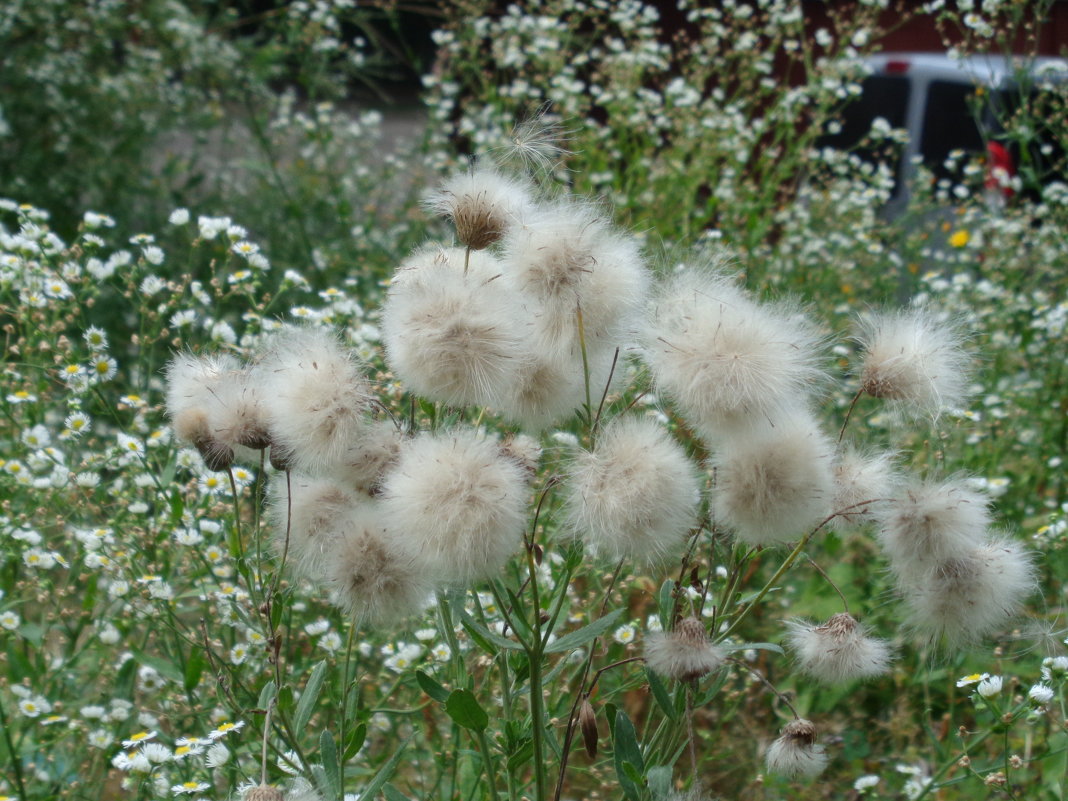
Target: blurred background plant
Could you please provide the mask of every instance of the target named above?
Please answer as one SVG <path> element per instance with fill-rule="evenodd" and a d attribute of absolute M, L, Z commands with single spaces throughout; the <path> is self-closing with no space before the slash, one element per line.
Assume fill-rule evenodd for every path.
<path fill-rule="evenodd" d="M 401 417 L 412 410 L 380 354 L 377 311 L 384 281 L 426 233 L 451 236 L 415 202 L 436 173 L 514 143 L 513 124 L 543 106 L 568 134 L 563 169 L 542 170 L 540 183 L 609 198 L 618 221 L 637 231 L 667 271 L 695 245 L 726 248 L 756 295 L 796 293 L 839 335 L 856 310 L 904 296 L 955 313 L 983 360 L 970 406 L 950 412 L 930 436 L 901 440 L 872 399 L 861 399 L 852 422 L 871 438 L 968 476 L 996 501 L 998 519 L 1043 554 L 1030 627 L 1005 632 L 979 650 L 936 659 L 907 646 L 889 678 L 845 690 L 814 687 L 772 650 L 744 654 L 806 717 L 817 718 L 833 762 L 808 786 L 765 775 L 760 753 L 787 715 L 761 682 L 739 670 L 695 716 L 707 786 L 739 799 L 898 797 L 1062 799 L 1065 748 L 1063 660 L 1068 426 L 1063 343 L 1068 315 L 1068 188 L 1053 168 L 1003 203 L 991 204 L 980 154 L 952 154 L 963 180 L 950 184 L 921 171 L 903 219 L 879 214 L 894 182 L 887 169 L 853 154 L 816 147 L 864 76 L 863 62 L 889 27 L 877 3 L 850 4 L 815 31 L 796 4 L 522 3 L 504 9 L 480 2 L 444 6 L 433 66 L 407 38 L 413 19 L 437 27 L 436 9 L 399 17 L 399 7 L 294 2 L 265 10 L 228 3 L 16 3 L 2 19 L 0 189 L 6 196 L 0 286 L 6 352 L 1 433 L 3 712 L 4 795 L 19 798 L 222 798 L 259 773 L 259 738 L 272 680 L 293 730 L 270 746 L 271 781 L 324 764 L 322 731 L 353 724 L 335 745 L 350 788 L 369 793 L 380 770 L 408 797 L 447 797 L 452 786 L 481 793 L 477 718 L 436 714 L 441 685 L 459 681 L 460 664 L 481 682 L 492 668 L 530 676 L 522 654 L 475 642 L 466 628 L 452 644 L 432 618 L 395 632 L 360 632 L 317 591 L 287 582 L 278 620 L 265 619 L 253 600 L 264 582 L 256 562 L 235 548 L 231 487 L 170 440 L 160 370 L 174 350 L 245 352 L 261 334 L 292 320 L 338 329 L 366 359 Z M 603 640 L 604 664 L 634 656 L 661 612 L 662 577 L 587 571 L 568 603 L 578 609 L 608 608 L 625 610 Z M 830 578 L 884 635 L 893 630 L 892 582 L 865 538 L 830 533 L 819 546 Z M 1048 3 L 929 4 L 961 53 L 1026 44 Z M 388 52 L 426 76 L 427 140 L 396 150 L 390 125 L 355 87 L 397 91 L 375 67 Z M 841 609 L 822 576 L 802 570 L 791 573 L 775 599 L 749 616 L 747 640 L 779 640 L 778 618 L 792 611 L 822 620 Z M 619 710 L 642 726 L 662 711 L 652 681 L 640 671 L 611 670 L 599 680 L 602 744 L 616 742 Z M 632 776 L 614 756 L 572 756 L 574 797 L 618 797 L 622 780 L 643 793 L 666 790 L 663 771 L 642 776 L 631 750 Z M 1054 83 L 1039 104 L 1009 108 L 1002 123 L 1023 151 L 1043 128 L 1065 149 L 1065 83 Z M 525 768 L 531 758 L 523 729 L 492 721 L 485 730 Z M 243 523 L 251 526 L 264 469 L 235 476 Z M 464 597 L 467 614 L 499 626 L 503 610 L 486 591 Z M 875 126 L 864 147 L 900 148 L 906 133 Z M 1031 685 L 1050 685 L 1058 700 L 1035 704 Z M 844 370 L 856 349 L 841 337 L 836 351 Z M 774 572 L 765 565 L 748 577 L 758 588 Z M 548 709 L 563 730 L 569 707 Z M 984 672 L 1003 679 L 979 691 Z M 669 761 L 661 732 L 655 755 Z M 27 282 L 26 263 L 43 265 Z"/>

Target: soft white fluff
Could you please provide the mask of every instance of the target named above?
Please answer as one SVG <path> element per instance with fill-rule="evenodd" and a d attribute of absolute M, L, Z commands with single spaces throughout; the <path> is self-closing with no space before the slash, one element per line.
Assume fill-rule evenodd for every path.
<path fill-rule="evenodd" d="M 683 546 L 696 519 L 701 485 L 694 465 L 685 452 L 655 419 L 631 416 L 616 418 L 603 428 L 592 451 L 577 453 L 565 486 L 566 530 L 583 540 L 596 555 L 615 561 L 625 557 L 645 564 L 673 554 Z"/>
<path fill-rule="evenodd" d="M 973 548 L 964 554 L 901 580 L 898 585 L 908 611 L 908 623 L 921 637 L 934 644 L 941 642 L 952 648 L 973 644 L 999 630 L 1020 612 L 1026 599 L 1035 588 L 1035 576 L 1031 558 L 1018 543 L 1008 540 L 999 540 Z"/>
<path fill-rule="evenodd" d="M 235 459 L 235 449 L 240 450 L 245 441 L 238 442 L 236 437 L 245 434 L 247 429 L 262 428 L 262 420 L 257 405 L 241 403 L 248 385 L 247 375 L 237 358 L 224 354 L 198 356 L 188 353 L 179 353 L 167 365 L 167 409 L 177 438 L 196 447 L 209 469 L 226 471 Z"/>
<path fill-rule="evenodd" d="M 834 489 L 832 467 L 833 446 L 810 415 L 799 411 L 771 426 L 752 428 L 729 438 L 712 460 L 716 469 L 715 508 L 718 519 L 734 530 L 739 538 L 750 545 L 766 545 L 797 540 L 830 515 Z"/>
<path fill-rule="evenodd" d="M 839 512 L 830 523 L 832 527 L 842 530 L 873 520 L 875 510 L 896 494 L 900 479 L 896 471 L 893 453 L 866 454 L 849 447 L 840 450 L 834 465 L 834 498 L 831 511 Z"/>
<path fill-rule="evenodd" d="M 646 360 L 661 391 L 675 399 L 690 421 L 713 438 L 748 421 L 769 419 L 780 415 L 783 409 L 798 404 L 824 376 L 819 367 L 819 335 L 793 308 L 756 304 L 725 275 L 688 269 L 666 282 L 653 302 L 642 340 Z"/>
<path fill-rule="evenodd" d="M 398 458 L 403 435 L 392 420 L 370 421 L 341 452 L 337 463 L 328 467 L 329 475 L 342 485 L 365 494 L 375 494 L 385 472 Z"/>
<path fill-rule="evenodd" d="M 426 605 L 434 589 L 431 580 L 414 555 L 403 549 L 403 538 L 394 537 L 387 529 L 386 519 L 376 504 L 366 503 L 352 508 L 344 518 L 342 533 L 331 548 L 330 557 L 323 566 L 322 580 L 330 591 L 334 603 L 358 620 L 376 626 L 396 621 L 422 610 Z"/>
<path fill-rule="evenodd" d="M 791 778 L 813 778 L 823 772 L 828 762 L 828 758 L 823 747 L 816 743 L 816 728 L 809 720 L 799 719 L 787 725 L 783 730 L 779 738 L 770 745 L 766 754 L 767 771 Z"/>
<path fill-rule="evenodd" d="M 879 539 L 895 573 L 906 577 L 927 571 L 930 567 L 962 556 L 985 540 L 991 520 L 987 497 L 967 488 L 962 479 L 951 479 L 943 482 L 914 480 L 904 487 L 898 496 L 879 507 Z"/>
<path fill-rule="evenodd" d="M 531 301 L 540 345 L 551 351 L 575 349 L 578 342 L 577 310 L 581 309 L 583 334 L 588 347 L 620 344 L 632 335 L 646 297 L 650 279 L 636 240 L 613 229 L 599 209 L 590 204 L 572 200 L 542 207 L 509 233 L 503 242 L 504 279 L 513 290 Z"/>
<path fill-rule="evenodd" d="M 381 484 L 381 503 L 393 536 L 408 550 L 418 554 L 424 569 L 443 582 L 465 584 L 496 575 L 520 546 L 525 526 L 529 491 L 527 470 L 503 453 L 497 440 L 473 430 L 459 429 L 433 434 L 421 433 L 404 444 L 397 463 L 387 473 Z"/>
<path fill-rule="evenodd" d="M 287 482 L 287 474 L 277 474 L 271 478 L 269 507 L 274 549 L 280 558 L 285 555 L 287 563 L 297 575 L 314 582 L 323 581 L 325 568 L 334 557 L 336 546 L 348 525 L 348 518 L 359 504 L 358 496 L 333 481 L 292 474 Z"/>
<path fill-rule="evenodd" d="M 682 681 L 696 680 L 719 669 L 726 659 L 726 652 L 713 644 L 700 620 L 691 617 L 680 621 L 672 632 L 651 632 L 646 636 L 644 653 L 646 665 L 652 671 L 666 678 Z"/>
<path fill-rule="evenodd" d="M 920 308 L 867 314 L 859 317 L 857 338 L 864 350 L 860 378 L 862 389 L 870 395 L 893 402 L 896 410 L 908 413 L 937 416 L 942 409 L 960 407 L 966 396 L 972 361 L 963 348 L 963 337 L 954 326 Z"/>
<path fill-rule="evenodd" d="M 487 256 L 465 275 L 456 262 L 463 257 L 454 251 L 445 251 L 443 260 L 400 270 L 382 309 L 382 336 L 389 365 L 414 393 L 457 407 L 471 405 L 496 407 L 512 389 L 529 359 L 530 316 L 494 275 Z"/>
<path fill-rule="evenodd" d="M 500 239 L 508 229 L 524 217 L 532 205 L 532 188 L 528 182 L 507 176 L 491 165 L 478 164 L 465 171 L 447 179 L 436 189 L 427 193 L 423 205 L 432 212 L 451 219 L 456 227 L 457 237 L 461 244 L 474 250 L 482 250 Z"/>
<path fill-rule="evenodd" d="M 536 343 L 527 343 L 533 348 L 518 377 L 495 407 L 505 419 L 530 431 L 538 432 L 569 417 L 586 402 L 585 376 L 581 355 L 578 351 L 563 354 L 537 348 Z M 596 406 L 608 385 L 615 386 L 623 372 L 618 362 L 613 370 L 614 353 L 605 349 L 591 348 L 587 353 L 591 405 Z"/>
<path fill-rule="evenodd" d="M 795 654 L 801 671 L 819 681 L 832 684 L 873 677 L 887 672 L 891 661 L 890 644 L 885 640 L 868 636 L 867 628 L 845 612 L 832 616 L 825 624 L 817 625 L 803 620 L 789 621 L 787 642 Z"/>
<path fill-rule="evenodd" d="M 366 415 L 373 397 L 371 388 L 353 351 L 342 346 L 332 333 L 318 329 L 290 328 L 278 332 L 270 337 L 255 371 L 260 383 L 260 396 L 271 437 L 272 449 L 284 453 L 290 466 L 296 470 L 315 473 L 325 465 L 336 463 L 346 445 L 366 423 Z"/>

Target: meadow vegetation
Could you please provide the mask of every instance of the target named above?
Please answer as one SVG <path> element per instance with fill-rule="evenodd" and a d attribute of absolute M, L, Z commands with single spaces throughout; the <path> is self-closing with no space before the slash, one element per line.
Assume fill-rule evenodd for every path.
<path fill-rule="evenodd" d="M 638 1 L 457 2 L 437 18 L 435 62 L 422 65 L 427 133 L 400 149 L 385 141 L 380 112 L 352 110 L 348 92 L 375 79 L 383 32 L 400 24 L 389 4 L 296 2 L 259 17 L 204 2 L 83 3 L 29 2 L 0 23 L 5 93 L 0 99 L 0 320 L 5 355 L 0 418 L 0 799 L 470 800 L 1064 799 L 1068 788 L 1066 593 L 1068 402 L 1065 349 L 1068 320 L 1068 164 L 1006 176 L 992 192 L 978 154 L 951 154 L 951 180 L 920 170 L 904 217 L 881 215 L 895 180 L 886 166 L 818 145 L 864 77 L 863 57 L 880 49 L 884 2 L 845 4 L 814 32 L 794 1 L 680 3 L 670 13 Z M 1028 42 L 1049 4 L 983 1 L 923 7 L 964 54 Z M 1000 122 L 1025 147 L 1039 126 L 1068 138 L 1067 81 Z M 864 148 L 900 149 L 906 133 L 875 125 Z"/>

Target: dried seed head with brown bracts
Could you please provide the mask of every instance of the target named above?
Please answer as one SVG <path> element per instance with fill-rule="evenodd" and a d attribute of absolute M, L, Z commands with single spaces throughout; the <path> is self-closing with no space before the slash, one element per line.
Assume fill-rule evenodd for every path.
<path fill-rule="evenodd" d="M 767 771 L 792 778 L 812 778 L 820 774 L 826 767 L 828 758 L 823 747 L 816 743 L 817 732 L 813 723 L 804 719 L 797 719 L 788 724 L 782 731 L 780 737 L 769 746 L 766 756 Z"/>
<path fill-rule="evenodd" d="M 795 653 L 802 672 L 822 682 L 837 683 L 873 677 L 887 672 L 891 657 L 889 642 L 867 636 L 867 629 L 849 614 L 840 612 L 821 625 L 815 625 L 805 621 L 791 621 L 788 625 L 790 632 L 787 639 L 790 646 Z"/>
<path fill-rule="evenodd" d="M 285 801 L 285 794 L 277 788 L 261 784 L 248 790 L 243 797 L 243 801 Z"/>
<path fill-rule="evenodd" d="M 684 681 L 695 681 L 720 668 L 725 661 L 726 653 L 712 643 L 708 636 L 703 623 L 695 617 L 689 617 L 678 622 L 672 632 L 653 632 L 646 637 L 645 656 L 648 668 L 662 677 Z"/>

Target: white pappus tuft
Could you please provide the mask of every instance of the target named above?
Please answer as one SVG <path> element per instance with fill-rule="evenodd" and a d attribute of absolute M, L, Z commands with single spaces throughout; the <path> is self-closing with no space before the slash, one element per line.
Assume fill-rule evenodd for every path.
<path fill-rule="evenodd" d="M 449 218 L 456 228 L 457 238 L 462 245 L 476 251 L 484 249 L 501 239 L 510 226 L 523 218 L 532 205 L 532 190 L 527 182 L 506 176 L 492 166 L 477 164 L 466 171 L 446 179 L 438 188 L 427 193 L 423 202 L 424 207 L 436 214 Z"/>
<path fill-rule="evenodd" d="M 970 645 L 994 633 L 1020 612 L 1027 597 L 1035 589 L 1036 583 L 1032 560 L 1019 544 L 1010 540 L 996 540 L 971 549 L 965 553 L 900 581 L 899 587 L 909 614 L 908 623 L 913 630 L 931 643 L 943 642 L 953 648 Z"/>
<path fill-rule="evenodd" d="M 788 644 L 794 652 L 802 672 L 822 682 L 831 684 L 870 678 L 884 673 L 890 668 L 891 650 L 888 641 L 868 636 L 867 628 L 846 612 L 833 615 L 825 624 L 817 625 L 801 620 L 788 622 Z"/>
<path fill-rule="evenodd" d="M 367 413 L 373 400 L 372 390 L 354 353 L 342 346 L 332 333 L 316 329 L 290 328 L 277 332 L 267 342 L 262 356 L 255 368 L 272 444 L 272 463 L 306 472 L 315 472 L 336 462 L 347 445 L 367 423 Z"/>
<path fill-rule="evenodd" d="M 782 419 L 773 427 L 761 427 L 739 433 L 727 441 L 712 460 L 716 469 L 715 508 L 720 519 L 736 532 L 741 540 L 751 545 L 765 545 L 788 542 L 799 538 L 830 515 L 833 496 L 832 445 L 809 414 L 798 412 Z"/>
<path fill-rule="evenodd" d="M 493 258 L 480 252 L 465 276 L 463 269 L 464 252 L 454 249 L 423 252 L 399 270 L 382 309 L 382 334 L 389 365 L 411 390 L 425 397 L 454 406 L 497 406 L 512 389 L 530 358 L 526 341 L 530 334 L 530 319 L 524 308 L 500 283 Z"/>
<path fill-rule="evenodd" d="M 367 503 L 351 508 L 344 520 L 342 533 L 331 549 L 331 558 L 324 564 L 322 580 L 331 592 L 333 602 L 354 618 L 374 626 L 394 622 L 424 609 L 434 589 L 428 574 L 412 553 L 404 549 L 406 539 L 394 536 L 385 525 L 386 518 L 378 504 Z"/>
<path fill-rule="evenodd" d="M 944 409 L 959 407 L 966 397 L 971 360 L 963 348 L 963 337 L 952 324 L 938 320 L 930 312 L 920 309 L 863 314 L 859 319 L 857 339 L 865 351 L 860 374 L 861 390 L 870 395 L 892 402 L 897 411 L 935 417 Z"/>
<path fill-rule="evenodd" d="M 418 554 L 423 570 L 444 583 L 466 584 L 495 575 L 522 544 L 529 492 L 527 469 L 505 453 L 496 439 L 465 428 L 433 434 L 420 434 L 404 444 L 397 463 L 384 476 L 381 486 L 381 503 L 393 537 L 408 551 Z"/>
<path fill-rule="evenodd" d="M 875 519 L 875 511 L 896 493 L 900 479 L 895 469 L 894 454 L 887 453 L 864 454 L 850 447 L 840 450 L 834 465 L 834 498 L 831 511 L 838 512 L 829 524 L 834 529 L 843 530 Z"/>
<path fill-rule="evenodd" d="M 726 653 L 711 642 L 702 622 L 696 618 L 690 617 L 678 622 L 672 632 L 649 632 L 645 640 L 645 660 L 648 668 L 662 677 L 682 681 L 693 681 L 719 669 L 726 659 Z"/>
<path fill-rule="evenodd" d="M 941 483 L 913 481 L 905 487 L 899 495 L 878 508 L 880 542 L 891 563 L 891 567 L 897 575 L 907 577 L 925 573 L 934 564 L 940 564 L 964 554 L 985 540 L 991 520 L 987 497 L 967 488 L 963 480 L 952 479 Z"/>
<path fill-rule="evenodd" d="M 614 561 L 625 557 L 643 563 L 655 562 L 680 550 L 697 518 L 701 484 L 694 465 L 685 452 L 654 418 L 632 417 L 615 418 L 600 432 L 593 451 L 582 451 L 575 456 L 565 487 L 565 527 L 573 536 L 581 538 L 596 555 Z"/>
<path fill-rule="evenodd" d="M 273 533 L 274 549 L 299 576 L 317 583 L 322 581 L 325 567 L 333 558 L 337 543 L 345 531 L 348 518 L 360 501 L 357 495 L 332 481 L 288 473 L 273 476 L 269 486 L 270 495 L 269 508 Z"/>
<path fill-rule="evenodd" d="M 535 330 L 540 346 L 552 352 L 578 350 L 578 314 L 581 309 L 582 335 L 587 348 L 617 346 L 633 335 L 649 287 L 649 275 L 636 240 L 613 229 L 600 209 L 588 203 L 571 201 L 543 207 L 510 232 L 503 242 L 504 280 L 518 293 L 531 301 L 535 316 Z"/>
<path fill-rule="evenodd" d="M 788 724 L 782 731 L 781 735 L 769 747 L 766 754 L 767 771 L 791 778 L 813 778 L 823 772 L 828 762 L 828 758 L 824 748 L 816 743 L 817 729 L 809 720 L 797 719 Z"/>
<path fill-rule="evenodd" d="M 793 308 L 758 305 L 722 273 L 687 270 L 665 283 L 652 305 L 642 340 L 644 353 L 658 388 L 675 399 L 684 413 L 701 432 L 714 441 L 737 426 L 774 419 L 800 402 L 824 376 L 818 365 L 820 336 Z"/>

